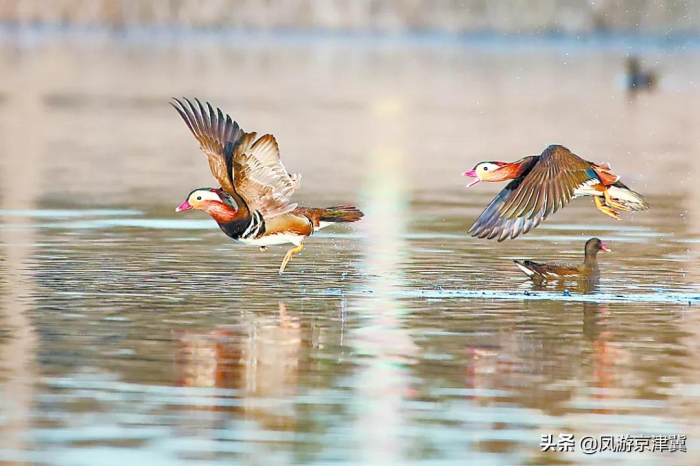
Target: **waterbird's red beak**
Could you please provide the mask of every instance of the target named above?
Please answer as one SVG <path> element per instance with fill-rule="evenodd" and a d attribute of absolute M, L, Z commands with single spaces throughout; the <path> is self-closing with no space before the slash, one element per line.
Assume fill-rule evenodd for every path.
<path fill-rule="evenodd" d="M 468 188 L 473 186 L 477 184 L 481 181 L 478 177 L 476 173 L 476 170 L 469 170 L 471 171 L 464 172 L 463 175 L 464 176 L 475 178 L 475 180 L 470 183 L 466 186 Z"/>
<path fill-rule="evenodd" d="M 193 208 L 191 204 L 187 201 L 189 200 L 185 200 L 183 203 L 178 206 L 175 210 L 177 212 L 179 212 L 192 209 Z"/>
<path fill-rule="evenodd" d="M 601 242 L 601 250 L 602 250 L 606 252 L 612 252 L 612 250 L 605 244 Z"/>

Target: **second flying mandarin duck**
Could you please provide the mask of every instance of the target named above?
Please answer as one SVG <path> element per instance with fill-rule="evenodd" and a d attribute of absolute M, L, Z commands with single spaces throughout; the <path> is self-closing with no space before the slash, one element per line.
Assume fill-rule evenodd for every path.
<path fill-rule="evenodd" d="M 630 189 L 611 170 L 609 164 L 596 164 L 582 159 L 561 145 L 550 145 L 538 156 L 529 156 L 512 163 L 500 162 L 482 162 L 462 175 L 475 178 L 467 187 L 471 187 L 481 181 L 510 181 L 485 209 L 468 232 L 473 236 L 501 241 L 527 233 L 574 198 L 584 196 L 593 196 L 597 208 L 606 215 L 619 219 L 619 211 L 648 211 L 648 205 L 641 195 Z"/>
<path fill-rule="evenodd" d="M 303 249 L 303 241 L 314 232 L 332 223 L 358 221 L 364 214 L 352 205 L 343 205 L 325 208 L 301 208 L 288 200 L 298 187 L 300 175 L 290 175 L 280 160 L 279 149 L 275 138 L 268 134 L 256 139 L 256 132 L 245 133 L 235 121 L 218 109 L 214 110 L 208 102 L 205 106 L 199 101 L 173 99 L 172 103 L 200 144 L 201 149 L 207 157 L 211 171 L 221 188 L 196 188 L 176 210 L 178 212 L 192 209 L 203 210 L 213 218 L 225 234 L 241 243 L 258 246 L 263 250 L 266 246 L 290 243 L 296 246 L 287 251 L 279 270 L 281 275 L 292 256 Z"/>

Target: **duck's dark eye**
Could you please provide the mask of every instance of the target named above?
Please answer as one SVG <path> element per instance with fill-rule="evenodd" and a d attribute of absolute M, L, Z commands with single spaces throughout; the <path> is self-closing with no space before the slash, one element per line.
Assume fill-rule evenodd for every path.
<path fill-rule="evenodd" d="M 483 167 L 484 172 L 485 171 L 488 171 L 488 167 L 484 166 L 486 167 Z"/>
<path fill-rule="evenodd" d="M 198 195 L 197 200 L 202 200 L 202 198 L 203 197 L 199 196 Z"/>

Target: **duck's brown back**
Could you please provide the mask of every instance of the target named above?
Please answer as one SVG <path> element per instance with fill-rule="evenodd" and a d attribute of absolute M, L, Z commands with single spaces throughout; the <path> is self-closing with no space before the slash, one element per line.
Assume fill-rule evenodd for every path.
<path fill-rule="evenodd" d="M 538 268 L 538 273 L 545 275 L 553 275 L 564 276 L 577 275 L 583 273 L 583 266 L 579 265 L 567 264 L 543 263 L 545 264 L 537 264 Z"/>
<path fill-rule="evenodd" d="M 537 276 L 541 278 L 549 279 L 561 277 L 581 275 L 585 273 L 585 267 L 582 265 L 566 264 L 544 263 L 539 263 L 531 261 L 525 261 L 521 262 L 517 261 L 516 262 L 524 272 L 532 277 Z M 526 269 L 532 273 L 528 273 L 525 269 Z"/>

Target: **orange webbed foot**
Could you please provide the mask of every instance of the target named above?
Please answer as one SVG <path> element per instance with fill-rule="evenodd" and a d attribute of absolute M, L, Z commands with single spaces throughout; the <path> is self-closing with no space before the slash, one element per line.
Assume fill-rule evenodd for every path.
<path fill-rule="evenodd" d="M 617 220 L 620 220 L 620 217 L 618 213 L 612 208 L 604 204 L 600 199 L 600 197 L 596 196 L 594 198 L 596 205 L 597 208 L 603 213 Z"/>
<path fill-rule="evenodd" d="M 303 248 L 304 248 L 303 243 L 298 246 L 287 251 L 287 252 L 280 267 L 279 272 L 280 275 L 284 273 L 286 266 L 294 254 L 299 252 L 303 250 Z"/>
<path fill-rule="evenodd" d="M 605 204 L 615 209 L 622 210 L 629 210 L 626 206 L 619 203 L 613 200 L 610 195 L 607 189 L 604 191 L 605 203 Z"/>

